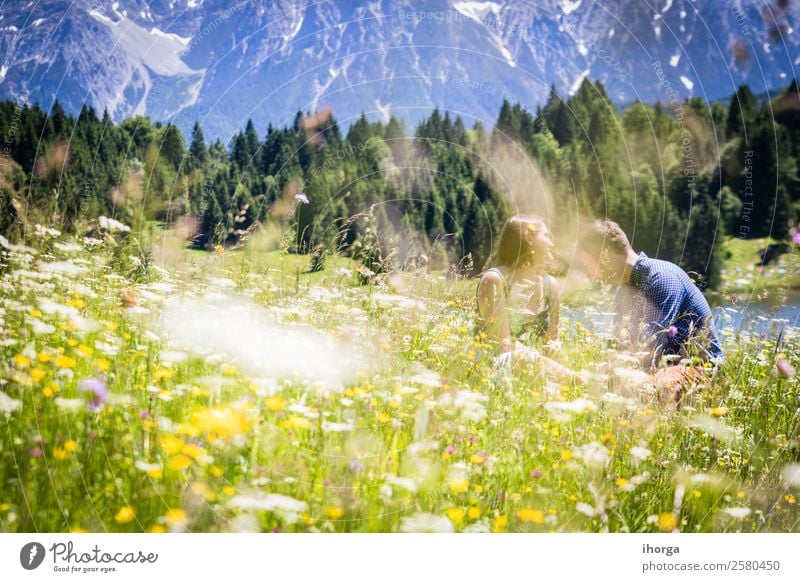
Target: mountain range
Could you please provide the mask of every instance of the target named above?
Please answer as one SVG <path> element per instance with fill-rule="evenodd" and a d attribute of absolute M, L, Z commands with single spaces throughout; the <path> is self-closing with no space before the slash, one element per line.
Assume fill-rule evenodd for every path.
<path fill-rule="evenodd" d="M 38 104 L 47 109 L 57 99 L 68 112 L 76 113 L 85 103 L 117 120 L 137 115 L 174 123 L 186 133 L 197 119 L 208 136 L 226 141 L 251 118 L 260 130 L 292 123 L 297 110 L 312 111 L 329 105 L 342 125 L 347 126 L 362 113 L 375 120 L 400 117 L 409 129 L 437 107 L 462 116 L 469 126 L 476 121 L 492 126 L 504 98 L 533 108 L 544 103 L 553 85 L 562 97 L 573 93 L 584 79 L 601 81 L 612 100 L 621 105 L 637 100 L 675 104 L 693 95 L 708 101 L 730 97 L 739 84 L 748 83 L 755 93 L 773 92 L 789 84 L 800 61 L 799 5 L 791 0 L 601 0 L 468 1 L 200 0 L 42 0 L 6 2 L 0 8 L 0 98 Z"/>

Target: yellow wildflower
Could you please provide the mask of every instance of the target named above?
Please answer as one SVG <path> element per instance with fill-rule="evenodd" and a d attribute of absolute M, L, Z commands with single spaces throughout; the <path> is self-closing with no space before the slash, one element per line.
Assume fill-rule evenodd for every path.
<path fill-rule="evenodd" d="M 334 520 L 339 519 L 344 515 L 344 511 L 341 507 L 337 506 L 330 506 L 326 508 L 326 514 L 329 518 Z"/>
<path fill-rule="evenodd" d="M 662 513 L 658 516 L 658 526 L 662 531 L 667 532 L 674 530 L 677 526 L 677 518 L 672 512 L 666 512 Z"/>
<path fill-rule="evenodd" d="M 120 524 L 126 524 L 131 522 L 135 517 L 135 513 L 132 507 L 128 506 L 120 508 L 115 517 L 115 521 Z"/>
<path fill-rule="evenodd" d="M 184 469 L 188 467 L 191 463 L 191 458 L 186 455 L 181 454 L 173 457 L 169 461 L 168 466 L 171 470 L 175 470 L 179 471 Z"/>
<path fill-rule="evenodd" d="M 446 509 L 446 515 L 454 525 L 460 524 L 463 520 L 466 513 L 464 509 L 460 507 L 454 507 Z"/>
<path fill-rule="evenodd" d="M 495 517 L 492 523 L 492 531 L 495 533 L 501 533 L 506 531 L 508 520 L 507 516 L 502 515 L 498 515 L 500 516 Z"/>
<path fill-rule="evenodd" d="M 193 459 L 196 459 L 203 455 L 204 451 L 203 448 L 195 444 L 186 444 L 181 448 L 181 453 Z"/>
<path fill-rule="evenodd" d="M 71 306 L 77 309 L 83 309 L 87 305 L 85 301 L 77 297 L 67 301 L 67 305 Z"/>
<path fill-rule="evenodd" d="M 469 487 L 469 481 L 464 478 L 451 478 L 448 483 L 449 487 L 452 492 L 457 494 L 466 492 Z"/>
<path fill-rule="evenodd" d="M 544 523 L 544 515 L 542 511 L 536 509 L 528 508 L 520 508 L 516 513 L 517 519 L 523 522 L 536 524 L 540 524 Z"/>
<path fill-rule="evenodd" d="M 166 522 L 169 527 L 179 526 L 185 524 L 188 520 L 186 513 L 183 509 L 179 508 L 173 508 L 169 509 L 165 515 Z"/>
<path fill-rule="evenodd" d="M 198 495 L 202 497 L 208 502 L 212 502 L 217 498 L 213 491 L 211 491 L 205 483 L 199 482 L 194 482 L 191 486 L 192 491 Z"/>
<path fill-rule="evenodd" d="M 184 446 L 183 440 L 179 438 L 172 435 L 163 435 L 161 438 L 161 445 L 164 451 L 168 454 L 173 455 L 177 454 L 181 452 Z"/>
<path fill-rule="evenodd" d="M 295 429 L 302 429 L 306 430 L 311 428 L 311 424 L 308 418 L 295 415 L 292 415 L 284 420 L 282 423 L 283 427 L 288 430 Z"/>
<path fill-rule="evenodd" d="M 154 373 L 154 380 L 157 382 L 161 382 L 171 380 L 175 373 L 171 370 L 163 367 L 159 367 Z"/>
<path fill-rule="evenodd" d="M 163 470 L 159 467 L 155 467 L 147 469 L 146 473 L 151 479 L 156 480 L 160 480 L 163 476 Z"/>
<path fill-rule="evenodd" d="M 76 367 L 76 360 L 70 356 L 60 355 L 55 358 L 55 365 L 59 368 L 66 369 L 70 369 Z"/>
<path fill-rule="evenodd" d="M 23 354 L 19 354 L 14 357 L 14 363 L 16 367 L 21 368 L 27 368 L 30 364 L 30 359 Z"/>
<path fill-rule="evenodd" d="M 69 457 L 70 453 L 64 449 L 60 447 L 56 447 L 53 452 L 53 455 L 55 459 L 59 460 L 63 460 Z"/>
<path fill-rule="evenodd" d="M 244 434 L 249 428 L 250 424 L 247 413 L 251 405 L 246 401 L 239 401 L 224 407 L 204 409 L 194 414 L 192 420 L 192 426 L 199 431 L 224 439 L 230 439 Z M 310 425 L 307 419 L 301 419 L 306 423 L 308 429 Z"/>

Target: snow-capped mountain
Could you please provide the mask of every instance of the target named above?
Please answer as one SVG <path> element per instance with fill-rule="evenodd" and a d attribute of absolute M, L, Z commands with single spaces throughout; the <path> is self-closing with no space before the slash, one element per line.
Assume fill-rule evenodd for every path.
<path fill-rule="evenodd" d="M 243 0 L 46 0 L 22 1 L 0 6 L 0 97 L 39 103 L 46 108 L 57 98 L 68 111 L 77 112 L 84 102 L 109 112 L 117 121 L 140 113 L 163 121 L 172 120 L 186 131 L 197 118 L 208 135 L 227 138 L 251 117 L 259 128 L 290 123 L 296 111 L 330 105 L 344 126 L 363 111 L 376 120 L 395 115 L 412 124 L 437 107 L 492 125 L 504 97 L 532 108 L 544 102 L 553 83 L 562 95 L 575 91 L 584 78 L 602 81 L 612 99 L 620 103 L 667 101 L 697 95 L 708 100 L 728 97 L 740 83 L 748 83 L 756 94 L 788 86 L 800 61 L 800 32 L 796 31 L 800 6 L 792 0 L 584 0 L 429 1 Z"/>

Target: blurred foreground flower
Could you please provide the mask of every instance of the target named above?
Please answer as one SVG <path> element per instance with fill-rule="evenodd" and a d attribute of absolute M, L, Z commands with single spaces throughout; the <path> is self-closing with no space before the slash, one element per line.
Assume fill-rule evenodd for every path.
<path fill-rule="evenodd" d="M 483 403 L 489 400 L 486 395 L 468 390 L 460 390 L 454 393 L 449 392 L 442 395 L 437 404 L 447 412 L 451 414 L 457 413 L 462 420 L 478 422 L 486 416 L 486 412 Z"/>
<path fill-rule="evenodd" d="M 735 519 L 744 519 L 752 513 L 752 509 L 745 507 L 728 507 L 723 509 L 723 512 L 727 515 Z"/>
<path fill-rule="evenodd" d="M 637 465 L 644 461 L 652 455 L 652 453 L 649 449 L 639 446 L 635 446 L 630 449 L 631 458 L 634 464 Z"/>
<path fill-rule="evenodd" d="M 673 513 L 669 512 L 665 512 L 660 514 L 657 519 L 658 528 L 665 532 L 669 532 L 673 531 L 677 528 L 678 522 L 677 518 Z"/>
<path fill-rule="evenodd" d="M 130 232 L 130 227 L 114 219 L 103 216 L 98 217 L 98 225 L 102 230 L 106 230 L 112 232 Z"/>
<path fill-rule="evenodd" d="M 99 378 L 88 378 L 80 382 L 79 389 L 82 392 L 87 392 L 89 399 L 87 405 L 89 409 L 94 412 L 99 412 L 103 407 L 108 397 L 109 392 L 103 380 Z"/>
<path fill-rule="evenodd" d="M 279 516 L 285 523 L 290 524 L 297 522 L 299 518 L 300 514 L 308 510 L 308 504 L 302 501 L 280 494 L 269 494 L 265 495 L 259 491 L 254 491 L 238 495 L 229 500 L 227 504 L 230 508 L 246 511 L 269 511 Z"/>
<path fill-rule="evenodd" d="M 248 411 L 252 405 L 246 401 L 238 401 L 225 407 L 204 409 L 194 414 L 191 425 L 200 432 L 206 433 L 212 437 L 216 437 L 225 440 L 234 438 L 243 435 L 249 428 Z"/>
<path fill-rule="evenodd" d="M 8 415 L 22 407 L 22 402 L 14 399 L 6 395 L 4 392 L 0 391 L 0 413 L 4 413 Z"/>
<path fill-rule="evenodd" d="M 135 513 L 133 509 L 129 506 L 125 506 L 120 509 L 115 516 L 115 521 L 120 524 L 126 524 L 131 522 L 135 517 Z"/>
<path fill-rule="evenodd" d="M 554 419 L 560 422 L 566 422 L 572 419 L 573 415 L 580 415 L 589 413 L 597 409 L 596 404 L 590 400 L 584 398 L 580 398 L 573 401 L 564 402 L 558 401 L 549 401 L 544 404 L 544 408 L 553 415 Z"/>
<path fill-rule="evenodd" d="M 168 526 L 173 530 L 180 529 L 187 523 L 188 519 L 186 512 L 180 508 L 171 508 L 165 514 L 164 518 Z"/>
<path fill-rule="evenodd" d="M 403 519 L 400 526 L 400 531 L 407 533 L 454 533 L 453 525 L 448 517 L 427 513 L 419 513 Z"/>
<path fill-rule="evenodd" d="M 597 441 L 593 441 L 580 446 L 573 447 L 572 452 L 575 457 L 582 460 L 587 468 L 598 469 L 606 467 L 610 461 L 610 456 L 607 448 Z"/>
<path fill-rule="evenodd" d="M 516 513 L 516 518 L 523 522 L 536 524 L 538 525 L 543 524 L 545 520 L 543 512 L 539 510 L 530 508 L 520 508 Z"/>
<path fill-rule="evenodd" d="M 781 358 L 776 362 L 776 368 L 780 376 L 790 378 L 795 376 L 795 370 L 789 361 L 785 359 Z"/>
<path fill-rule="evenodd" d="M 793 487 L 800 487 L 800 463 L 794 463 L 786 466 L 783 470 L 783 479 L 786 486 Z"/>

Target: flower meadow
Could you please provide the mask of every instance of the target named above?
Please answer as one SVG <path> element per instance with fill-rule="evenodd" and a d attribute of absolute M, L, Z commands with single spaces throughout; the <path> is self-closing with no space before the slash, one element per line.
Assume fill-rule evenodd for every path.
<path fill-rule="evenodd" d="M 711 381 L 692 387 L 677 406 L 607 341 L 603 330 L 562 313 L 560 339 L 549 347 L 550 356 L 588 375 L 587 385 L 560 385 L 545 380 L 536 368 L 522 364 L 495 371 L 485 341 L 474 333 L 475 281 L 417 269 L 362 283 L 357 263 L 335 256 L 320 273 L 303 273 L 308 257 L 245 250 L 187 254 L 181 267 L 151 264 L 131 252 L 124 226 L 107 221 L 93 236 L 73 238 L 42 227 L 23 245 L 0 240 L 0 531 L 14 532 L 786 532 L 799 530 L 800 462 L 798 455 L 798 330 L 777 320 L 759 328 L 722 329 L 727 358 Z"/>

